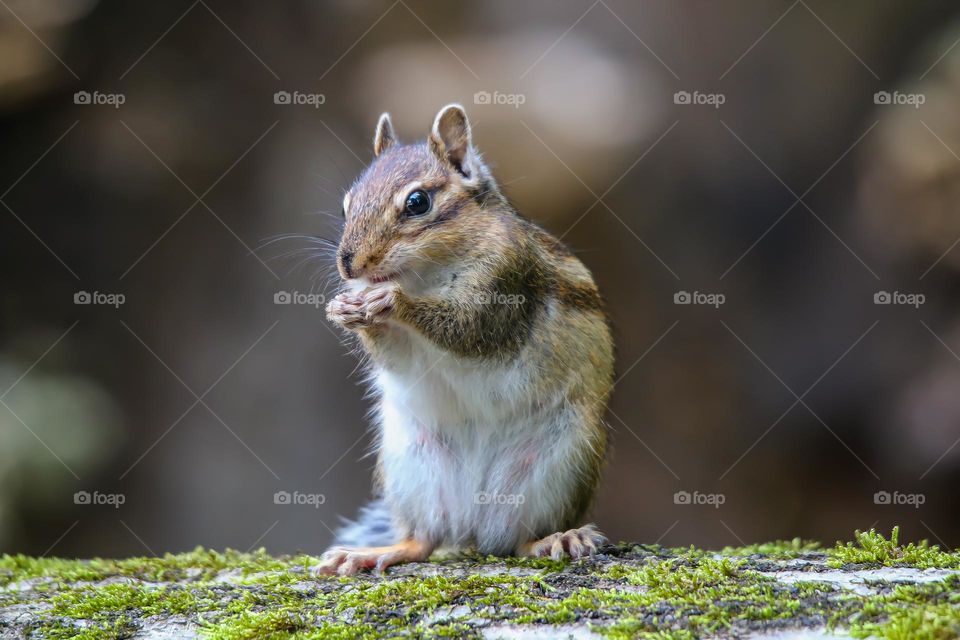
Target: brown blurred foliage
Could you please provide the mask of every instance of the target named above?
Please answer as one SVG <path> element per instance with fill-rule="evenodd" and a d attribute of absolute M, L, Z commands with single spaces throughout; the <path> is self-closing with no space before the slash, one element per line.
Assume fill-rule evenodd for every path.
<path fill-rule="evenodd" d="M 858 0 L 851 2 L 414 2 L 9 2 L 0 12 L 0 249 L 4 288 L 0 342 L 0 401 L 0 551 L 113 556 L 208 546 L 320 552 L 341 516 L 350 516 L 369 493 L 371 466 L 363 393 L 354 357 L 314 306 L 273 304 L 277 291 L 330 292 L 329 256 L 315 250 L 310 237 L 337 238 L 341 192 L 371 158 L 370 139 L 379 112 L 390 111 L 403 139 L 423 137 L 438 106 L 460 100 L 474 120 L 476 142 L 519 209 L 568 242 L 595 273 L 609 305 L 618 344 L 618 380 L 610 418 L 615 443 L 595 519 L 612 538 L 719 546 L 776 538 L 847 539 L 854 528 L 903 524 L 906 536 L 957 545 L 960 529 L 954 488 L 960 477 L 960 319 L 957 312 L 960 154 L 960 15 L 950 3 Z M 320 508 L 274 504 L 277 491 L 324 494 Z M 923 493 L 923 507 L 875 504 L 875 492 Z M 721 307 L 673 304 L 680 291 L 725 294 Z M 75 504 L 77 491 L 124 494 L 122 507 Z M 79 291 L 124 294 L 120 307 L 74 304 Z M 675 503 L 682 491 L 724 494 L 721 508 Z M 882 291 L 925 295 L 920 307 L 873 304 Z M 676 103 L 674 93 L 722 94 L 723 105 Z M 277 104 L 275 93 L 323 94 L 322 104 Z M 924 96 L 923 105 L 877 103 L 877 92 Z M 76 103 L 75 93 L 122 96 L 121 105 Z M 522 103 L 483 102 L 482 93 L 522 96 Z"/>

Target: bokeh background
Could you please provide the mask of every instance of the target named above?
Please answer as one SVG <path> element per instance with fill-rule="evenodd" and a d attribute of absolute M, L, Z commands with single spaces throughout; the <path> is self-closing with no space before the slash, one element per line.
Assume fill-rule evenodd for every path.
<path fill-rule="evenodd" d="M 960 298 L 960 6 L 950 2 L 899 1 L 473 2 L 97 2 L 93 0 L 2 0 L 0 8 L 0 257 L 3 293 L 0 320 L 0 551 L 75 556 L 157 553 L 207 546 L 321 552 L 342 516 L 350 516 L 369 494 L 372 462 L 356 358 L 314 305 L 274 303 L 278 292 L 326 295 L 334 288 L 329 259 L 310 238 L 337 238 L 341 192 L 372 158 L 370 141 L 377 115 L 389 110 L 403 139 L 423 138 L 439 106 L 460 100 L 473 120 L 475 140 L 518 208 L 570 244 L 594 273 L 608 302 L 618 345 L 618 379 L 610 417 L 614 446 L 594 518 L 615 539 L 715 547 L 798 536 L 832 542 L 873 526 L 951 546 L 960 543 Z M 722 306 L 674 304 L 680 292 L 724 295 Z M 314 496 L 310 504 L 276 504 L 276 492 Z M 899 293 L 901 304 L 875 304 L 879 292 Z"/>

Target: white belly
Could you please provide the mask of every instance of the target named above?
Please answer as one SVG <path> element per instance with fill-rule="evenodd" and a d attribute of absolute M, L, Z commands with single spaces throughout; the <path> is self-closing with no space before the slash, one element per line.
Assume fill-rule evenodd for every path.
<path fill-rule="evenodd" d="M 493 366 L 488 362 L 482 365 L 443 353 L 422 341 L 375 375 L 375 385 L 379 390 L 380 450 L 385 496 L 394 511 L 417 535 L 438 544 L 477 545 L 481 552 L 504 554 L 512 552 L 518 544 L 555 530 L 574 489 L 576 455 L 587 446 L 576 427 L 577 415 L 558 398 L 534 398 L 528 378 L 533 372 L 521 364 Z"/>

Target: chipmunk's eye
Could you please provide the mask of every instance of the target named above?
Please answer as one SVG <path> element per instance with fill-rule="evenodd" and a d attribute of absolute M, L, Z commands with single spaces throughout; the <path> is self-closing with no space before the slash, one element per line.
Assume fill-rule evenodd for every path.
<path fill-rule="evenodd" d="M 418 189 L 407 196 L 405 203 L 405 211 L 408 216 L 418 216 L 427 213 L 431 207 L 431 201 L 428 193 L 422 189 Z"/>

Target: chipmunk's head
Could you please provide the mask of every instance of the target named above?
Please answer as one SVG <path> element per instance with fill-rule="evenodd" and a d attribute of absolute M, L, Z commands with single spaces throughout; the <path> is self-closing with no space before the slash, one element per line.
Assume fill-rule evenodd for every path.
<path fill-rule="evenodd" d="M 410 272 L 420 275 L 454 263 L 478 237 L 470 232 L 483 223 L 479 218 L 487 205 L 501 198 L 495 182 L 472 144 L 470 125 L 462 107 L 452 103 L 439 111 L 426 141 L 406 146 L 398 142 L 388 113 L 381 114 L 374 137 L 374 161 L 351 187 L 343 201 L 344 229 L 337 254 L 338 269 L 344 280 L 378 282 L 395 279 Z"/>

